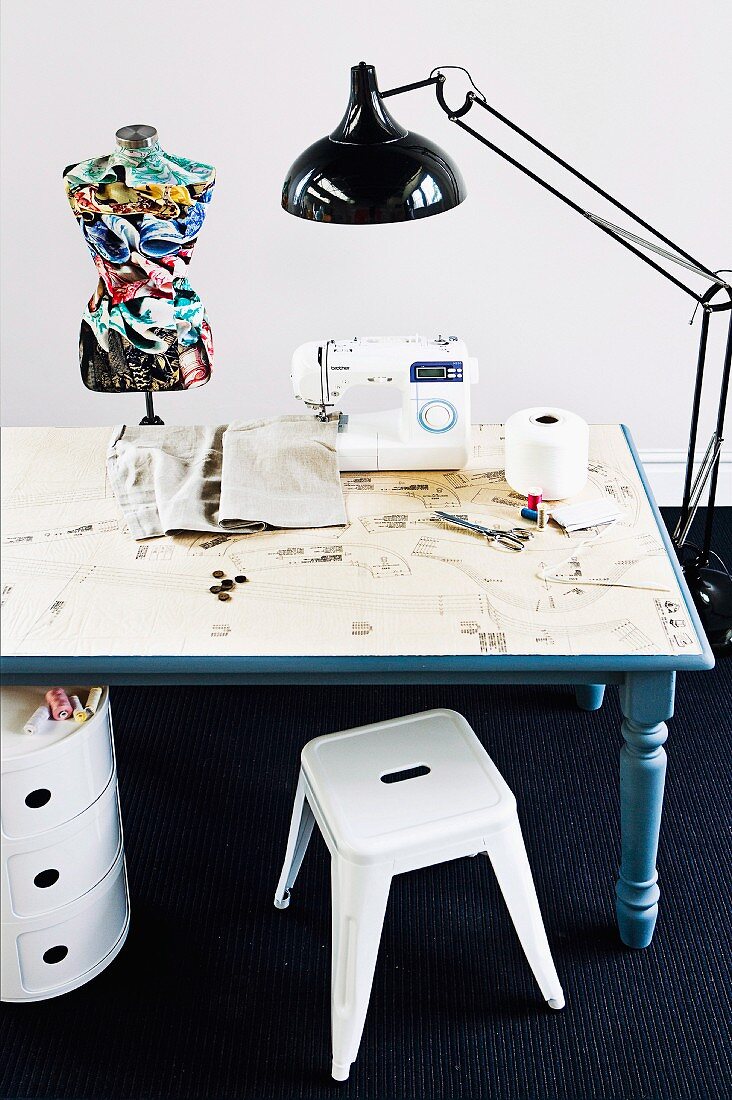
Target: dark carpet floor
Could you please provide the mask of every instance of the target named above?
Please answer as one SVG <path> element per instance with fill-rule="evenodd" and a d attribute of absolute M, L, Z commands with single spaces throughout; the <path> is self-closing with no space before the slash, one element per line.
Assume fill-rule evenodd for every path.
<path fill-rule="evenodd" d="M 641 953 L 621 947 L 614 926 L 613 889 L 618 857 L 617 765 L 620 717 L 616 690 L 610 689 L 601 713 L 578 712 L 568 688 L 429 688 L 115 689 L 113 703 L 132 910 L 130 938 L 116 961 L 90 985 L 49 1003 L 1 1006 L 0 1095 L 5 1098 L 323 1100 L 327 1098 L 457 1100 L 698 1100 L 732 1096 L 730 911 L 729 903 L 732 659 L 710 672 L 680 676 L 669 740 L 669 772 L 660 858 L 661 912 L 653 946 Z M 568 1007 L 561 1014 L 546 1010 L 520 950 L 486 860 L 460 860 L 395 879 L 359 1058 L 345 1086 L 329 1080 L 329 882 L 325 847 L 313 841 L 288 911 L 274 910 L 272 900 L 285 845 L 300 747 L 313 735 L 435 706 L 454 707 L 467 716 L 516 793 L 535 880 Z M 717 546 L 732 546 L 732 509 L 717 526 Z"/>

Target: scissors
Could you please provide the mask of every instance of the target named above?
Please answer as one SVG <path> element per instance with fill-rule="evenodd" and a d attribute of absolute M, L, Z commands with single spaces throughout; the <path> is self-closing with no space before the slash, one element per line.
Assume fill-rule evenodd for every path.
<path fill-rule="evenodd" d="M 510 550 L 519 551 L 523 550 L 527 541 L 533 536 L 531 532 L 521 527 L 515 527 L 510 529 L 490 528 L 471 522 L 463 518 L 440 511 L 435 511 L 435 515 L 441 520 L 470 530 L 483 536 L 493 543 L 497 543 Z"/>

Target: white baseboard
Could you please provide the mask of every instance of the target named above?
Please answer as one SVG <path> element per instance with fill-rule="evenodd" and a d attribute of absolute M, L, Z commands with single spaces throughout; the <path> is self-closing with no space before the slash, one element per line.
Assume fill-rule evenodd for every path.
<path fill-rule="evenodd" d="M 641 451 L 640 455 L 645 471 L 658 504 L 662 506 L 680 506 L 683 492 L 686 457 L 686 452 L 679 450 L 656 450 L 654 451 Z M 732 451 L 723 450 L 721 456 L 716 501 L 719 506 L 732 506 Z M 697 457 L 697 467 L 703 457 L 700 453 Z M 702 499 L 702 505 L 706 500 L 706 489 Z"/>

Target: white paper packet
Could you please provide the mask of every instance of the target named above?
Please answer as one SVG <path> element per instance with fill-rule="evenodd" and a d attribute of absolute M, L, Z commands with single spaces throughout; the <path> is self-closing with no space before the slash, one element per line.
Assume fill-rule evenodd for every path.
<path fill-rule="evenodd" d="M 611 501 L 603 498 L 565 505 L 550 509 L 551 518 L 569 533 L 605 524 L 622 517 L 623 513 L 621 509 Z"/>

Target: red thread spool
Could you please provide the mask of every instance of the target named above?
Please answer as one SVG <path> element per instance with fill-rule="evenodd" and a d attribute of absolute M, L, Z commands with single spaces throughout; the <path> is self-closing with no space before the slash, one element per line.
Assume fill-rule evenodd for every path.
<path fill-rule="evenodd" d="M 73 713 L 73 709 L 69 699 L 65 691 L 61 688 L 47 690 L 45 699 L 54 720 L 65 720 L 71 717 Z"/>
<path fill-rule="evenodd" d="M 528 508 L 534 511 L 538 511 L 538 506 L 542 501 L 542 487 L 532 487 L 528 489 L 527 500 L 527 504 Z"/>

